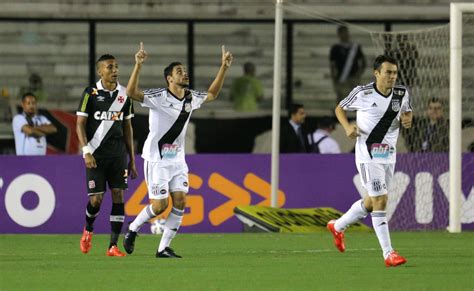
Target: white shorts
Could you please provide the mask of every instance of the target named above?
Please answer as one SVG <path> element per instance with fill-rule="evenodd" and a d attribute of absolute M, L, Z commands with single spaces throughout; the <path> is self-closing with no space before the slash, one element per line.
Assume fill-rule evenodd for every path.
<path fill-rule="evenodd" d="M 357 164 L 357 168 L 360 175 L 361 182 L 364 187 L 367 191 L 369 196 L 375 197 L 376 196 L 386 195 L 388 193 L 388 189 L 394 174 L 395 164 L 363 163 L 359 163 L 361 164 Z"/>
<path fill-rule="evenodd" d="M 144 173 L 146 184 L 147 182 L 148 195 L 150 199 L 163 199 L 168 198 L 170 192 L 183 192 L 188 193 L 189 189 L 188 174 L 188 166 L 184 163 L 179 163 L 168 165 L 164 165 L 161 163 L 145 161 L 144 162 Z"/>

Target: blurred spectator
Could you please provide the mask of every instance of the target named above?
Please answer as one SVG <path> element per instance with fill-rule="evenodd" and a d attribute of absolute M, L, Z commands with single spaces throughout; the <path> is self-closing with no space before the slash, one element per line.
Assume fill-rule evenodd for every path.
<path fill-rule="evenodd" d="M 338 103 L 348 95 L 353 88 L 361 84 L 361 77 L 365 69 L 366 65 L 365 57 L 362 51 L 361 45 L 350 41 L 350 36 L 348 28 L 345 26 L 339 26 L 337 32 L 340 42 L 332 46 L 330 52 L 330 64 L 331 76 L 337 97 L 337 101 Z"/>
<path fill-rule="evenodd" d="M 234 80 L 231 86 L 230 93 L 230 98 L 234 105 L 234 109 L 237 111 L 243 111 L 250 112 L 258 110 L 258 104 L 263 98 L 263 87 L 260 81 L 255 77 L 255 73 L 256 69 L 254 64 L 250 62 L 246 62 L 243 67 L 244 75 Z"/>
<path fill-rule="evenodd" d="M 289 114 L 289 120 L 282 123 L 280 135 L 280 153 L 304 153 L 309 151 L 309 143 L 307 138 L 308 134 L 304 128 L 303 125 L 305 121 L 306 115 L 303 104 L 294 104 L 290 105 Z"/>
<path fill-rule="evenodd" d="M 1 89 L 0 96 L 0 122 L 10 123 L 12 119 L 12 115 L 10 103 L 10 95 L 8 89 L 4 87 L 4 88 Z"/>
<path fill-rule="evenodd" d="M 309 135 L 310 143 L 310 152 L 314 153 L 327 154 L 336 154 L 341 153 L 339 145 L 335 139 L 331 137 L 331 133 L 335 130 L 335 126 L 336 122 L 332 117 L 324 117 L 320 118 L 318 122 L 318 126 L 315 132 Z"/>
<path fill-rule="evenodd" d="M 46 92 L 44 91 L 43 87 L 43 83 L 42 79 L 40 75 L 36 73 L 31 73 L 29 77 L 29 83 L 27 87 L 22 87 L 20 90 L 20 96 L 22 96 L 26 93 L 33 93 L 36 97 L 38 102 L 42 102 L 47 101 L 48 97 Z"/>
<path fill-rule="evenodd" d="M 22 105 L 23 111 L 21 114 L 17 114 L 13 119 L 13 123 L 12 125 L 14 134 L 16 151 L 16 155 L 45 155 L 47 147 L 46 136 L 47 135 L 56 133 L 57 129 L 45 116 L 37 114 L 37 101 L 36 96 L 32 93 L 25 93 L 22 97 Z"/>
<path fill-rule="evenodd" d="M 415 45 L 409 42 L 407 34 L 396 34 L 396 44 L 392 45 L 388 45 L 386 53 L 396 59 L 398 63 L 399 72 L 398 77 L 398 83 L 410 87 L 415 86 L 417 78 L 416 64 L 417 66 L 418 53 L 417 49 Z"/>
<path fill-rule="evenodd" d="M 426 118 L 416 119 L 414 121 L 414 125 L 415 131 L 407 135 L 406 141 L 408 146 L 412 152 L 448 152 L 449 148 L 449 124 L 448 120 L 444 119 L 443 104 L 441 100 L 437 98 L 431 98 L 428 103 L 426 114 Z"/>

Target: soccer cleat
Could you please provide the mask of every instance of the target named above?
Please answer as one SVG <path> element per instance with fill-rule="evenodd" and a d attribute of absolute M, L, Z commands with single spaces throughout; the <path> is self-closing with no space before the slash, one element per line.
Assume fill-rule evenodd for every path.
<path fill-rule="evenodd" d="M 88 253 L 92 246 L 92 244 L 91 244 L 93 232 L 90 232 L 88 231 L 84 228 L 82 236 L 80 242 L 80 248 L 83 253 L 86 254 Z"/>
<path fill-rule="evenodd" d="M 334 243 L 336 247 L 340 252 L 344 252 L 345 251 L 344 236 L 344 232 L 342 232 L 336 231 L 334 224 L 335 224 L 335 220 L 330 220 L 327 225 L 327 229 L 333 234 L 334 239 Z"/>
<path fill-rule="evenodd" d="M 389 254 L 385 260 L 385 263 L 386 267 L 391 267 L 391 266 L 395 267 L 406 263 L 407 261 L 404 257 L 400 256 L 397 251 L 393 250 L 389 253 Z"/>
<path fill-rule="evenodd" d="M 125 234 L 123 242 L 123 246 L 125 250 L 128 254 L 132 254 L 134 250 L 135 241 L 137 234 L 137 232 L 134 232 L 130 230 L 127 230 L 129 231 Z"/>
<path fill-rule="evenodd" d="M 182 257 L 176 254 L 171 248 L 167 247 L 162 251 L 156 253 L 156 258 L 182 258 Z"/>
<path fill-rule="evenodd" d="M 122 257 L 126 256 L 126 254 L 122 253 L 116 245 L 113 245 L 113 246 L 109 248 L 106 254 L 107 256 Z"/>

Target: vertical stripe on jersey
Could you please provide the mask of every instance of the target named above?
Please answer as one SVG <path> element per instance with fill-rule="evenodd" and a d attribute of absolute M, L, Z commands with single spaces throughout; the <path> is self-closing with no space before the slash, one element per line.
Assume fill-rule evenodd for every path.
<path fill-rule="evenodd" d="M 395 119 L 398 114 L 398 110 L 397 112 L 392 109 L 392 104 L 393 100 L 399 100 L 401 106 L 403 97 L 397 98 L 392 95 L 392 98 L 388 105 L 388 107 L 382 118 L 378 122 L 369 135 L 366 141 L 367 149 L 370 157 L 372 158 L 371 150 L 371 146 L 375 143 L 381 143 L 383 140 L 394 119 Z"/>
<path fill-rule="evenodd" d="M 162 152 L 162 146 L 166 144 L 172 144 L 181 133 L 183 129 L 186 122 L 190 116 L 192 110 L 188 110 L 190 111 L 188 112 L 185 111 L 186 104 L 190 104 L 189 105 L 191 109 L 191 104 L 192 98 L 185 98 L 180 114 L 178 118 L 170 128 L 162 137 L 159 141 L 158 143 L 158 147 L 161 159 L 162 157 L 163 159 Z"/>
<path fill-rule="evenodd" d="M 84 112 L 85 112 L 87 106 L 88 100 L 90 95 L 87 93 L 85 93 L 85 94 L 81 108 L 81 111 Z"/>
<path fill-rule="evenodd" d="M 110 129 L 114 124 L 115 121 L 111 120 L 103 120 L 97 128 L 91 140 L 87 144 L 91 150 L 91 153 L 95 153 L 94 152 L 100 145 L 106 135 Z M 122 102 L 121 104 L 117 98 L 116 98 L 108 110 L 109 111 L 117 111 L 117 112 L 121 111 L 123 107 L 127 102 Z M 118 89 L 116 94 L 114 93 L 115 96 L 119 95 L 118 94 Z"/>

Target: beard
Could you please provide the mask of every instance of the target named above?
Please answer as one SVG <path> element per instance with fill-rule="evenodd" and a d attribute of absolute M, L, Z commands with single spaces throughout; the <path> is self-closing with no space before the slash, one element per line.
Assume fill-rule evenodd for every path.
<path fill-rule="evenodd" d="M 182 88 L 186 88 L 185 89 L 189 87 L 189 82 L 185 83 L 183 82 L 181 83 L 177 83 L 178 86 Z"/>

